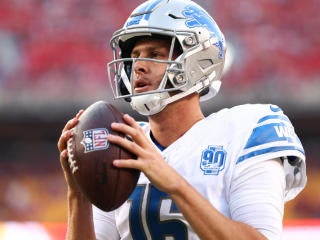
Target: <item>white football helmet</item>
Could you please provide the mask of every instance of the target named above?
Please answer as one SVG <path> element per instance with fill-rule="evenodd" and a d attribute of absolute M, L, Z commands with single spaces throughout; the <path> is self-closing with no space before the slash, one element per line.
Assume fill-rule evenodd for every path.
<path fill-rule="evenodd" d="M 114 60 L 108 63 L 108 75 L 111 86 L 116 99 L 122 98 L 130 102 L 133 109 L 144 115 L 152 115 L 161 111 L 165 106 L 186 96 L 195 92 L 199 92 L 201 101 L 206 100 L 216 95 L 219 90 L 221 83 L 220 79 L 222 74 L 225 59 L 226 45 L 223 34 L 214 20 L 204 9 L 194 2 L 190 0 L 148 0 L 137 7 L 131 14 L 125 23 L 123 28 L 116 31 L 111 38 L 110 44 L 114 53 Z M 136 61 L 149 61 L 167 63 L 166 71 L 160 84 L 158 89 L 141 93 L 135 93 L 133 86 L 133 68 Z M 135 42 L 140 37 L 163 37 L 170 38 L 171 42 L 171 49 L 169 55 L 169 59 L 165 61 L 146 58 L 131 58 L 130 55 Z M 175 59 L 172 59 L 173 48 L 179 44 L 182 52 L 180 56 Z M 174 95 L 168 93 L 174 91 Z"/>

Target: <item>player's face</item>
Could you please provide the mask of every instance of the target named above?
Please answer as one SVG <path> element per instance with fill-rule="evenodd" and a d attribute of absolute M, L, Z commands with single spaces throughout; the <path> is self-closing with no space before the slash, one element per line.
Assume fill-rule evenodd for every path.
<path fill-rule="evenodd" d="M 163 77 L 168 64 L 149 61 L 136 61 L 134 65 L 134 92 L 137 93 L 144 92 L 157 89 Z M 166 40 L 162 39 L 144 39 L 137 41 L 131 53 L 131 58 L 149 58 L 157 60 L 168 60 L 171 41 Z"/>

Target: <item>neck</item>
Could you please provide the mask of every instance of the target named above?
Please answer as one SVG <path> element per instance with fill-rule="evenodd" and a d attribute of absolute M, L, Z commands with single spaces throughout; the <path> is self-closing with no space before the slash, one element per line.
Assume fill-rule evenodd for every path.
<path fill-rule="evenodd" d="M 198 94 L 193 94 L 175 102 L 170 104 L 163 109 L 160 113 L 153 115 L 149 117 L 149 121 L 152 133 L 155 139 L 163 146 L 168 146 L 179 138 L 193 126 L 197 122 L 204 118 L 204 116 L 201 110 L 199 103 L 199 98 Z"/>

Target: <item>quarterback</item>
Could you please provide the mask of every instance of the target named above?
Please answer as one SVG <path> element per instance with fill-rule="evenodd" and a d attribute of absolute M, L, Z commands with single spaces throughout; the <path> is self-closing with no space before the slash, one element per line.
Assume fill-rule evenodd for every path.
<path fill-rule="evenodd" d="M 165 239 L 169 240 L 196 239 L 220 240 L 225 239 L 281 239 L 284 204 L 295 197 L 306 185 L 305 153 L 303 147 L 290 121 L 279 106 L 268 104 L 247 104 L 221 110 L 205 117 L 201 110 L 200 102 L 211 99 L 219 92 L 226 51 L 226 43 L 222 32 L 214 20 L 202 7 L 190 0 L 149 0 L 144 2 L 133 11 L 122 28 L 114 33 L 110 42 L 115 58 L 108 65 L 108 74 L 115 98 L 127 101 L 136 112 L 148 117 L 148 122 L 136 122 L 129 114 L 124 115 L 125 124 L 113 123 L 112 128 L 129 136 L 131 140 L 108 134 L 108 141 L 126 148 L 137 156 L 137 160 L 129 159 L 115 159 L 113 163 L 115 167 L 139 169 L 142 173 L 134 191 L 126 202 L 115 211 L 105 212 L 92 205 L 82 194 L 72 180 L 67 162 L 66 144 L 72 133 L 72 129 L 77 123 L 81 112 L 66 124 L 58 143 L 60 159 L 68 186 L 68 202 L 69 210 L 67 239 L 109 239 L 113 240 L 124 239 Z"/>

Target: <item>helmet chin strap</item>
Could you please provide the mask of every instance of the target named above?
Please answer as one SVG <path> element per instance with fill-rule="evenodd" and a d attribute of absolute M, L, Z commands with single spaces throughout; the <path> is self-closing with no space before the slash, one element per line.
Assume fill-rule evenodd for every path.
<path fill-rule="evenodd" d="M 168 92 L 155 93 L 151 94 L 143 95 L 139 96 L 135 96 L 131 98 L 131 103 L 132 108 L 141 114 L 147 116 L 153 115 L 163 110 L 167 105 L 185 97 L 195 92 L 199 92 L 206 87 L 210 85 L 210 81 L 211 80 L 207 79 L 205 80 L 200 82 L 196 84 L 196 85 L 184 92 L 181 92 L 172 96 L 170 96 Z M 218 92 L 218 90 L 215 91 Z"/>
<path fill-rule="evenodd" d="M 198 83 L 197 84 L 186 91 L 185 92 L 181 92 L 172 96 L 171 96 L 168 98 L 163 100 L 163 103 L 165 106 L 176 101 L 185 97 L 193 93 L 198 92 L 204 88 L 204 86 L 208 86 L 209 85 L 209 81 L 207 78 L 206 80 Z"/>
<path fill-rule="evenodd" d="M 132 108 L 141 114 L 147 116 L 153 115 L 163 110 L 166 105 L 163 104 L 163 100 L 170 97 L 169 93 L 167 92 L 163 92 L 159 93 L 155 93 L 131 97 L 131 101 L 130 104 Z"/>

